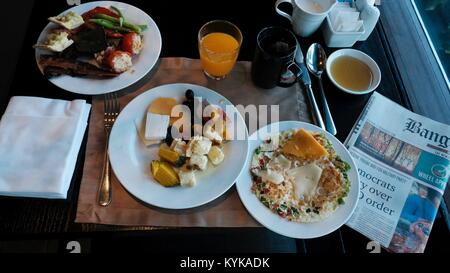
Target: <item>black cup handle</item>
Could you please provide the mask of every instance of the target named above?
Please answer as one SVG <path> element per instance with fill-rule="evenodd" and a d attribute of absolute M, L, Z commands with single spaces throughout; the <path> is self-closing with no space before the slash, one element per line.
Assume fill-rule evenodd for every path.
<path fill-rule="evenodd" d="M 302 73 L 302 71 L 298 64 L 293 60 L 285 69 L 282 73 L 282 74 L 279 81 L 278 86 L 284 87 L 288 87 L 294 85 L 298 80 Z"/>

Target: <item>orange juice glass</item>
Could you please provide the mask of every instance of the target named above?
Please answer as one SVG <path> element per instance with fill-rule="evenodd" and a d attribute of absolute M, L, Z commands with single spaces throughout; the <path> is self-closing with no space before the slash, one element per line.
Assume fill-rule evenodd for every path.
<path fill-rule="evenodd" d="M 198 35 L 198 42 L 200 58 L 204 73 L 211 78 L 218 80 L 223 79 L 228 74 L 229 74 L 237 60 L 241 44 L 242 44 L 242 33 L 235 25 L 229 22 L 220 20 L 215 20 L 207 23 L 200 28 Z"/>

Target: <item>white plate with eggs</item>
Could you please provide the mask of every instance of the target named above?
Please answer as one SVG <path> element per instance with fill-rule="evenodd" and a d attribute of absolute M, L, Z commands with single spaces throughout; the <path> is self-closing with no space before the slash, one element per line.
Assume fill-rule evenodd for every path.
<path fill-rule="evenodd" d="M 237 180 L 236 185 L 241 200 L 248 211 L 258 222 L 267 228 L 279 234 L 293 238 L 303 239 L 316 238 L 329 234 L 339 228 L 348 221 L 355 209 L 357 204 L 359 191 L 359 179 L 355 163 L 348 151 L 341 142 L 332 135 L 318 127 L 308 123 L 296 121 L 285 121 L 269 125 L 260 129 L 249 137 L 249 153 L 243 171 Z M 332 144 L 335 151 L 343 160 L 349 164 L 351 168 L 348 172 L 348 176 L 350 183 L 350 188 L 344 204 L 340 205 L 335 211 L 324 219 L 316 222 L 302 223 L 288 220 L 275 213 L 261 202 L 252 190 L 253 182 L 251 171 L 252 158 L 255 151 L 263 142 L 282 132 L 301 128 L 313 132 L 321 132 Z"/>

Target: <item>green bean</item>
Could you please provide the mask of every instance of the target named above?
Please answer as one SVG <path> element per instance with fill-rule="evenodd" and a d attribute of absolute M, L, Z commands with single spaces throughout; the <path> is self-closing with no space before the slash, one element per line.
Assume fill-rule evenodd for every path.
<path fill-rule="evenodd" d="M 144 31 L 147 30 L 148 26 L 146 25 L 138 25 L 138 27 L 142 30 L 140 31 Z"/>
<path fill-rule="evenodd" d="M 118 8 L 114 6 L 110 6 L 110 8 L 116 12 L 117 12 L 120 17 L 124 18 L 123 14 L 122 13 Z"/>
<path fill-rule="evenodd" d="M 123 27 L 121 27 L 116 25 L 110 21 L 103 19 L 90 19 L 89 21 L 104 27 L 109 29 L 118 30 L 116 31 L 127 33 L 131 32 L 133 31 L 127 28 Z"/>
<path fill-rule="evenodd" d="M 122 13 L 118 8 L 114 6 L 110 6 L 111 9 L 118 13 L 119 17 L 120 17 L 119 20 L 119 26 L 121 27 L 123 26 L 123 22 L 125 21 L 124 17 Z"/>
<path fill-rule="evenodd" d="M 99 13 L 94 16 L 94 18 L 95 18 L 109 21 L 113 23 L 120 23 L 120 19 L 104 14 Z M 133 31 L 138 33 L 139 35 L 142 31 L 141 27 L 134 24 L 128 22 L 124 20 L 123 23 L 123 27 L 130 29 L 130 31 Z"/>

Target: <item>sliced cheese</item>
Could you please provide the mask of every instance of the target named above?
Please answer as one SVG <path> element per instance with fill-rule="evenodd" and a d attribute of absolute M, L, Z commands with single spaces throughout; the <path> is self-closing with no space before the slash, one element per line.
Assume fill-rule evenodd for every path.
<path fill-rule="evenodd" d="M 261 170 L 259 174 L 263 182 L 267 182 L 266 181 L 276 184 L 279 184 L 283 182 L 284 180 L 284 178 L 282 174 L 278 172 L 268 169 L 266 170 Z"/>
<path fill-rule="evenodd" d="M 283 169 L 287 170 L 291 168 L 291 166 L 292 162 L 284 156 L 281 154 L 280 154 L 269 162 L 268 167 L 269 168 L 275 168 L 275 166 L 279 166 L 282 170 Z"/>
<path fill-rule="evenodd" d="M 142 120 L 135 120 L 134 123 L 139 137 L 141 141 L 146 147 L 150 147 L 154 145 L 161 144 L 162 142 L 162 140 L 146 140 L 145 137 L 145 125 Z"/>
<path fill-rule="evenodd" d="M 320 178 L 322 174 L 322 169 L 314 163 L 306 165 L 292 169 L 288 171 L 288 175 L 294 178 L 294 189 L 295 195 L 297 199 L 302 200 L 306 196 L 310 196 L 314 195 L 319 182 Z"/>
<path fill-rule="evenodd" d="M 300 130 L 296 132 L 294 136 L 284 145 L 282 150 L 284 154 L 288 155 L 292 155 L 298 158 L 303 159 L 310 159 L 314 160 L 328 155 L 327 151 L 313 136 L 304 129 L 300 129 Z"/>
<path fill-rule="evenodd" d="M 156 99 L 149 105 L 148 112 L 155 114 L 171 116 L 171 112 L 174 106 L 178 105 L 177 99 L 172 98 L 161 97 Z M 175 117 L 171 117 L 170 119 L 170 123 L 171 125 L 179 118 Z"/>
<path fill-rule="evenodd" d="M 169 116 L 150 113 L 147 113 L 146 123 L 145 130 L 145 139 L 148 140 L 161 140 L 165 138 L 167 133 L 167 129 L 169 125 Z"/>

